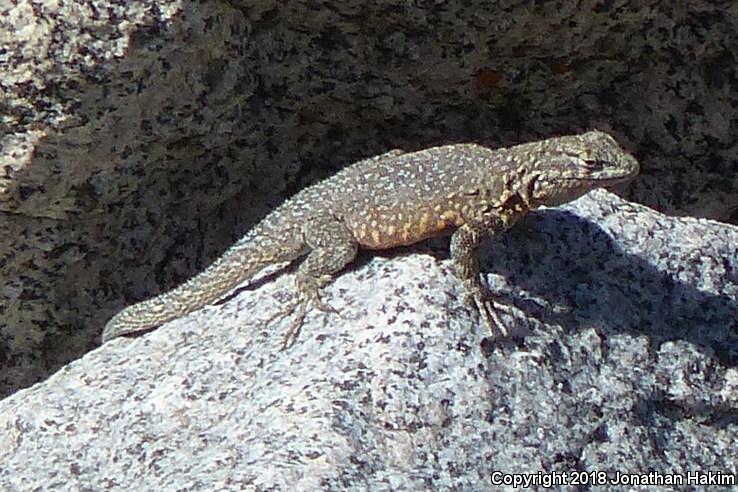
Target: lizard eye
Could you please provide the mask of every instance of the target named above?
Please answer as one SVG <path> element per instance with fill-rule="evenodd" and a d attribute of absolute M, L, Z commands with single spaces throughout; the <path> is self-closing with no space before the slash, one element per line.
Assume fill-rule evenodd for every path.
<path fill-rule="evenodd" d="M 591 170 L 600 170 L 606 167 L 608 163 L 608 161 L 601 159 L 585 159 L 583 162 L 586 167 Z"/>
<path fill-rule="evenodd" d="M 600 157 L 595 157 L 585 154 L 576 152 L 568 151 L 564 151 L 564 154 L 568 157 L 574 160 L 574 162 L 578 165 L 594 171 L 603 169 L 608 166 L 609 161 Z"/>

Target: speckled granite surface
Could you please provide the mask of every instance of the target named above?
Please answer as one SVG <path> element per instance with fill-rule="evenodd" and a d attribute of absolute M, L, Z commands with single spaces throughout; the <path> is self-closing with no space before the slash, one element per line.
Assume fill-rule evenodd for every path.
<path fill-rule="evenodd" d="M 343 314 L 310 313 L 298 343 L 289 351 L 279 351 L 285 323 L 263 324 L 290 286 L 288 275 L 240 292 L 230 300 L 171 323 L 138 339 L 117 339 L 69 365 L 46 381 L 0 402 L 0 488 L 8 490 L 142 490 L 491 490 L 491 473 L 586 472 L 685 474 L 689 471 L 738 474 L 735 446 L 738 434 L 738 325 L 737 228 L 710 221 L 668 218 L 599 190 L 566 207 L 537 212 L 500 243 L 485 244 L 485 269 L 492 284 L 515 305 L 510 322 L 531 333 L 523 341 L 488 344 L 475 313 L 459 301 L 461 292 L 448 261 L 431 249 L 405 250 L 386 256 L 370 255 L 327 288 L 326 300 Z M 500 275 L 521 275 L 505 282 Z M 625 490 L 612 485 L 596 490 Z"/>
<path fill-rule="evenodd" d="M 661 2 L 586 1 L 573 6 L 541 2 L 443 2 L 421 7 L 407 2 L 375 2 L 370 10 L 361 2 L 213 2 L 149 1 L 33 2 L 21 0 L 0 6 L 0 228 L 0 395 L 27 386 L 94 347 L 103 324 L 117 309 L 170 287 L 204 267 L 270 208 L 307 183 L 354 160 L 395 148 L 413 149 L 461 140 L 504 145 L 597 127 L 609 131 L 640 158 L 644 171 L 625 196 L 668 211 L 728 219 L 736 206 L 736 141 L 733 137 L 738 99 L 734 35 L 738 28 L 738 6 L 733 2 L 692 2 L 680 8 Z"/>

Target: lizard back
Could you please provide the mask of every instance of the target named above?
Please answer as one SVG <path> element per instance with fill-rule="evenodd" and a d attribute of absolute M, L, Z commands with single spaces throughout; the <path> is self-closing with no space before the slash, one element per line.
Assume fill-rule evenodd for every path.
<path fill-rule="evenodd" d="M 427 238 L 449 234 L 464 223 L 464 208 L 476 205 L 495 192 L 482 194 L 484 175 L 480 160 L 491 160 L 495 152 L 472 143 L 453 146 L 436 147 L 416 152 L 397 156 L 392 159 L 366 162 L 351 166 L 306 192 L 322 194 L 325 190 L 332 190 L 333 213 L 339 215 L 362 247 L 368 249 L 382 249 L 413 244 Z M 499 170 L 502 177 L 507 168 L 502 161 Z M 335 190 L 351 190 L 343 195 L 337 195 Z"/>

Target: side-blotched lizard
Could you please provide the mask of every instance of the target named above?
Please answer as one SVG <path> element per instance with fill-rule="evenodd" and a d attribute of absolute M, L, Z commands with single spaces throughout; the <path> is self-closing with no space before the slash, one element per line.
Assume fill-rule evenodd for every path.
<path fill-rule="evenodd" d="M 611 136 L 598 130 L 581 134 L 559 137 L 495 150 L 474 144 L 455 144 L 406 153 L 397 150 L 355 163 L 327 179 L 301 191 L 269 214 L 207 269 L 173 290 L 123 309 L 108 322 L 103 333 L 103 342 L 120 336 L 150 329 L 194 311 L 216 300 L 241 283 L 254 277 L 265 267 L 302 258 L 295 277 L 295 302 L 289 311 L 298 310 L 298 315 L 285 337 L 285 346 L 294 342 L 309 305 L 332 312 L 320 299 L 320 289 L 338 272 L 355 258 L 358 247 L 378 250 L 413 244 L 431 237 L 452 234 L 450 252 L 457 274 L 463 282 L 466 291 L 494 335 L 508 335 L 480 278 L 477 249 L 485 234 L 495 234 L 508 229 L 523 215 L 539 206 L 555 206 L 575 199 L 593 189 L 622 183 L 635 176 L 639 169 L 637 161 L 622 149 Z"/>

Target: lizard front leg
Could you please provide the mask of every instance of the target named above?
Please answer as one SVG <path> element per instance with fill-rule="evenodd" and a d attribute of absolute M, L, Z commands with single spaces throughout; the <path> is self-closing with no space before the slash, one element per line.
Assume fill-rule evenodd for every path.
<path fill-rule="evenodd" d="M 462 280 L 468 300 L 473 302 L 493 336 L 508 337 L 509 332 L 498 315 L 491 293 L 481 282 L 478 255 L 478 247 L 485 235 L 506 229 L 501 220 L 497 219 L 490 224 L 486 224 L 467 222 L 456 230 L 452 236 L 450 248 L 451 257 L 454 264 L 457 276 Z"/>
<path fill-rule="evenodd" d="M 341 221 L 330 214 L 326 217 L 318 217 L 307 221 L 303 227 L 303 239 L 308 248 L 309 252 L 298 268 L 295 279 L 295 302 L 282 315 L 297 311 L 297 315 L 286 332 L 283 347 L 286 348 L 294 344 L 309 306 L 328 312 L 336 313 L 336 310 L 322 301 L 320 295 L 321 288 L 332 280 L 334 274 L 342 269 L 355 258 L 358 248 L 358 244 L 351 232 Z"/>

